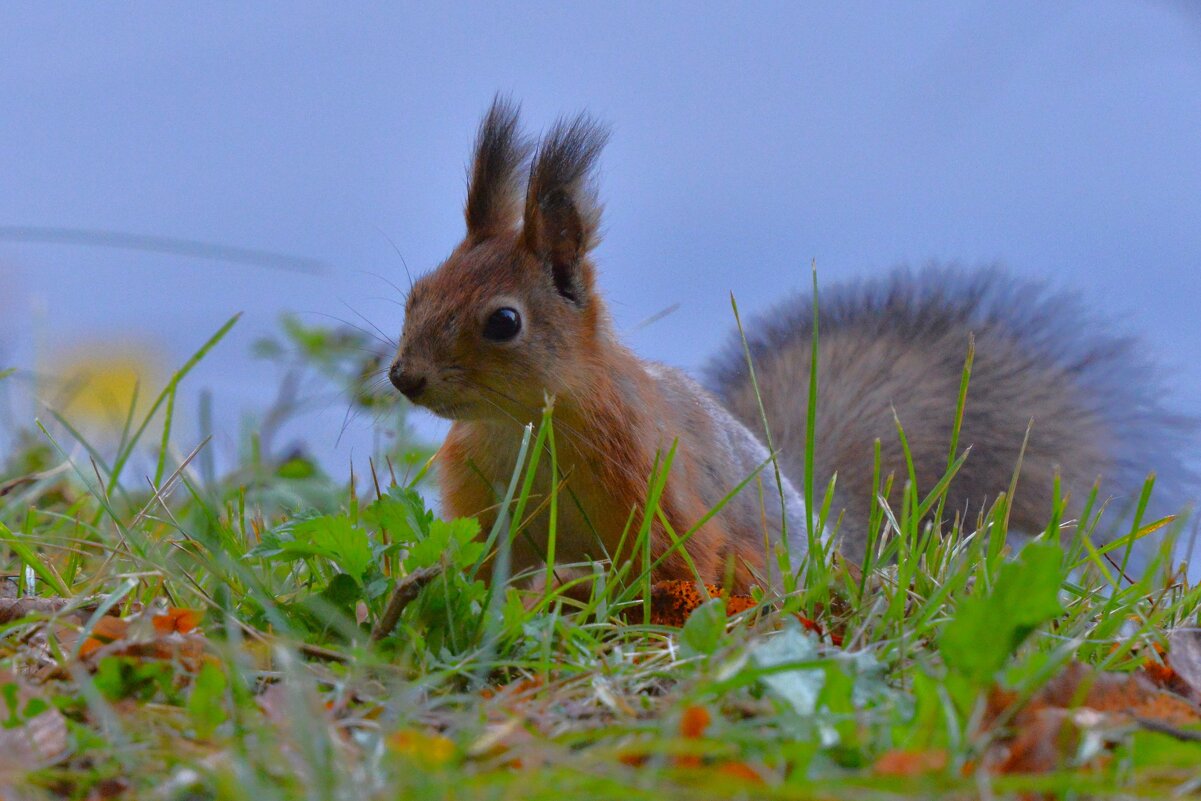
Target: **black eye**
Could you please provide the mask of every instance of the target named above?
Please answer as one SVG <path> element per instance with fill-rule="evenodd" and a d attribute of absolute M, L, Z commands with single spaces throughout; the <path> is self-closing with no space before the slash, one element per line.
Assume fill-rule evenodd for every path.
<path fill-rule="evenodd" d="M 521 329 L 521 317 L 515 309 L 505 307 L 497 310 L 491 314 L 485 324 L 483 335 L 488 340 L 499 342 L 508 341 L 517 336 Z"/>

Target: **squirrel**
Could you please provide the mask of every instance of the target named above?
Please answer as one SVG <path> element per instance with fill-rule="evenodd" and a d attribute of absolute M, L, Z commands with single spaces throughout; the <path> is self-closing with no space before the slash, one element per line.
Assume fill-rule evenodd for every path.
<path fill-rule="evenodd" d="M 453 422 L 435 458 L 446 515 L 479 517 L 485 532 L 496 522 L 527 423 L 537 423 L 550 397 L 559 475 L 541 458 L 534 492 L 545 499 L 556 481 L 563 492 L 555 528 L 557 563 L 634 559 L 629 543 L 642 524 L 652 475 L 674 444 L 674 457 L 648 531 L 654 579 L 699 579 L 738 591 L 773 581 L 773 548 L 786 536 L 794 565 L 807 550 L 813 521 L 802 497 L 813 315 L 812 299 L 799 295 L 786 299 L 715 357 L 706 371 L 708 390 L 679 370 L 641 359 L 619 341 L 598 289 L 592 253 L 598 242 L 601 213 L 594 173 L 609 132 L 586 114 L 561 119 L 536 143 L 521 132 L 517 105 L 499 95 L 479 125 L 465 205 L 466 237 L 440 266 L 414 283 L 406 301 L 403 331 L 389 379 L 411 402 Z M 1099 475 L 1139 484 L 1140 456 L 1185 430 L 1188 421 L 1165 412 L 1133 341 L 1083 333 L 1088 321 L 1068 299 L 995 271 L 926 269 L 820 293 L 814 466 L 819 491 L 836 475 L 833 509 L 841 514 L 837 546 L 850 559 L 862 558 L 869 511 L 882 487 L 874 486 L 873 448 L 879 440 L 882 476 L 908 477 L 908 464 L 895 424 L 902 422 L 918 484 L 928 488 L 945 473 L 969 338 L 974 336 L 975 356 L 959 438 L 971 451 L 948 489 L 947 508 L 975 514 L 1009 486 L 1021 453 L 1021 487 L 1012 500 L 1010 527 L 1033 534 L 1044 529 L 1055 502 L 1054 479 L 1085 496 Z M 512 543 L 513 570 L 535 568 L 545 557 L 549 511 L 543 507 Z M 764 422 L 778 456 L 778 471 L 771 466 Z M 742 484 L 716 514 L 708 514 Z M 695 528 L 684 548 L 678 539 Z"/>

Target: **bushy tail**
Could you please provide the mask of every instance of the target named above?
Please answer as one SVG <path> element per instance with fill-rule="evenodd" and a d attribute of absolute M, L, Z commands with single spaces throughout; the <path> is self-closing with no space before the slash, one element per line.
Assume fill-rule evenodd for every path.
<path fill-rule="evenodd" d="M 881 441 L 882 474 L 895 473 L 899 488 L 908 472 L 894 418 L 894 408 L 909 442 L 920 489 L 929 490 L 946 470 L 960 382 L 971 335 L 976 351 L 959 443 L 972 450 L 948 492 L 948 507 L 972 518 L 1009 486 L 1028 426 L 1032 423 L 1010 519 L 1015 530 L 1039 532 L 1050 519 L 1055 474 L 1078 503 L 1100 477 L 1103 497 L 1124 501 L 1137 493 L 1149 471 L 1157 471 L 1156 495 L 1162 505 L 1183 506 L 1196 486 L 1185 458 L 1198 426 L 1195 420 L 1165 410 L 1157 377 L 1134 340 L 1109 335 L 1074 299 L 995 269 L 967 271 L 933 266 L 917 273 L 899 269 L 888 277 L 819 291 L 819 350 L 815 480 L 820 488 L 837 472 L 837 502 L 844 510 L 843 549 L 853 556 L 862 553 L 869 505 L 878 489 L 872 486 L 873 442 Z M 811 357 L 812 297 L 797 296 L 785 301 L 747 329 L 746 334 L 771 432 L 787 475 L 800 486 L 803 479 L 807 396 Z M 739 420 L 757 432 L 764 426 L 739 339 L 710 363 L 709 384 Z"/>

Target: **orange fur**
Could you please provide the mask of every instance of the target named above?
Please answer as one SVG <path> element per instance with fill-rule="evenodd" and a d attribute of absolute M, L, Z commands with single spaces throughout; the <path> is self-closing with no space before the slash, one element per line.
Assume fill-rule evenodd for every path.
<path fill-rule="evenodd" d="M 446 515 L 478 517 L 487 532 L 500 513 L 501 498 L 515 467 L 524 425 L 539 421 L 546 398 L 554 397 L 554 428 L 559 474 L 552 477 L 549 455 L 543 454 L 522 534 L 513 543 L 513 569 L 519 571 L 539 565 L 547 545 L 550 491 L 559 485 L 556 561 L 567 563 L 609 558 L 629 561 L 647 503 L 648 482 L 655 466 L 678 439 L 680 443 L 650 530 L 650 551 L 655 560 L 673 548 L 664 520 L 679 537 L 699 522 L 718 499 L 746 476 L 703 462 L 697 453 L 713 441 L 697 435 L 739 425 L 727 416 L 719 421 L 696 411 L 717 405 L 702 389 L 678 375 L 659 375 L 615 339 L 604 303 L 595 290 L 595 268 L 588 255 L 597 241 L 600 210 L 590 178 L 606 134 L 583 115 L 556 125 L 544 138 L 532 160 L 524 203 L 514 194 L 531 147 L 518 131 L 516 109 L 499 99 L 481 125 L 465 210 L 467 237 L 438 269 L 418 281 L 409 296 L 400 350 L 392 369 L 393 381 L 418 404 L 455 421 L 437 459 Z M 715 516 L 692 535 L 687 551 L 704 581 L 723 581 L 731 569 L 741 587 L 763 566 L 760 516 L 743 511 L 741 526 L 732 526 L 728 515 Z M 505 342 L 490 340 L 484 331 L 497 310 L 513 311 L 522 321 L 521 333 Z M 693 579 L 687 558 L 676 550 L 654 572 L 654 579 Z M 692 401 L 684 406 L 671 393 Z M 616 552 L 628 527 L 622 553 Z"/>
<path fill-rule="evenodd" d="M 392 382 L 414 402 L 455 422 L 437 458 L 446 515 L 479 517 L 486 532 L 501 513 L 499 504 L 515 467 L 524 426 L 539 422 L 546 399 L 553 398 L 558 475 L 544 452 L 520 536 L 513 543 L 514 570 L 534 569 L 546 554 L 551 490 L 560 486 L 555 555 L 560 563 L 634 559 L 633 542 L 647 505 L 648 479 L 674 443 L 675 458 L 650 529 L 650 549 L 655 559 L 673 550 L 673 539 L 698 526 L 686 549 L 700 579 L 740 592 L 755 581 L 774 582 L 775 548 L 787 543 L 798 566 L 813 521 L 790 481 L 805 476 L 806 400 L 811 355 L 812 303 L 793 298 L 747 332 L 760 381 L 750 382 L 740 338 L 711 371 L 724 405 L 680 372 L 638 359 L 613 334 L 590 255 L 599 238 L 600 211 L 592 176 L 607 133 L 584 115 L 556 123 L 536 147 L 519 130 L 516 107 L 498 98 L 480 126 L 467 194 L 465 239 L 435 271 L 419 280 L 408 297 L 401 345 L 391 370 Z M 884 471 L 904 478 L 911 460 L 920 484 L 927 488 L 944 473 L 964 356 L 972 331 L 979 348 L 959 444 L 975 449 L 949 490 L 949 510 L 970 516 L 1007 488 L 1024 441 L 1022 485 L 1011 508 L 1015 528 L 1038 532 L 1053 505 L 1056 475 L 1080 499 L 1097 471 L 1135 474 L 1132 453 L 1194 427 L 1194 422 L 1162 413 L 1153 384 L 1127 378 L 1145 375 L 1133 347 L 1121 340 L 1079 335 L 1083 319 L 1066 312 L 1069 303 L 1029 286 L 982 273 L 957 286 L 954 274 L 934 271 L 914 278 L 903 272 L 876 284 L 847 288 L 822 303 L 815 461 L 818 491 L 835 474 L 834 518 L 846 511 L 839 546 L 854 559 L 864 551 L 868 507 L 879 492 L 870 455 L 879 443 Z M 655 569 L 654 580 L 695 579 L 689 560 L 676 549 Z M 768 452 L 752 432 L 765 415 L 775 436 L 783 478 L 764 468 Z M 911 450 L 903 453 L 894 428 L 897 417 L 905 423 Z M 726 499 L 733 488 L 762 469 L 748 490 Z M 721 512 L 698 525 L 725 498 Z"/>

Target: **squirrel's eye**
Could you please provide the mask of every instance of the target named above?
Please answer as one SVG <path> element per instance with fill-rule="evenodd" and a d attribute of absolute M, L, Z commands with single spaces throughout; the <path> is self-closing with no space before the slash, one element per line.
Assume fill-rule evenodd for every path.
<path fill-rule="evenodd" d="M 491 314 L 485 324 L 483 335 L 488 340 L 499 342 L 508 341 L 517 336 L 521 329 L 521 317 L 515 309 L 505 307 L 497 310 Z"/>

